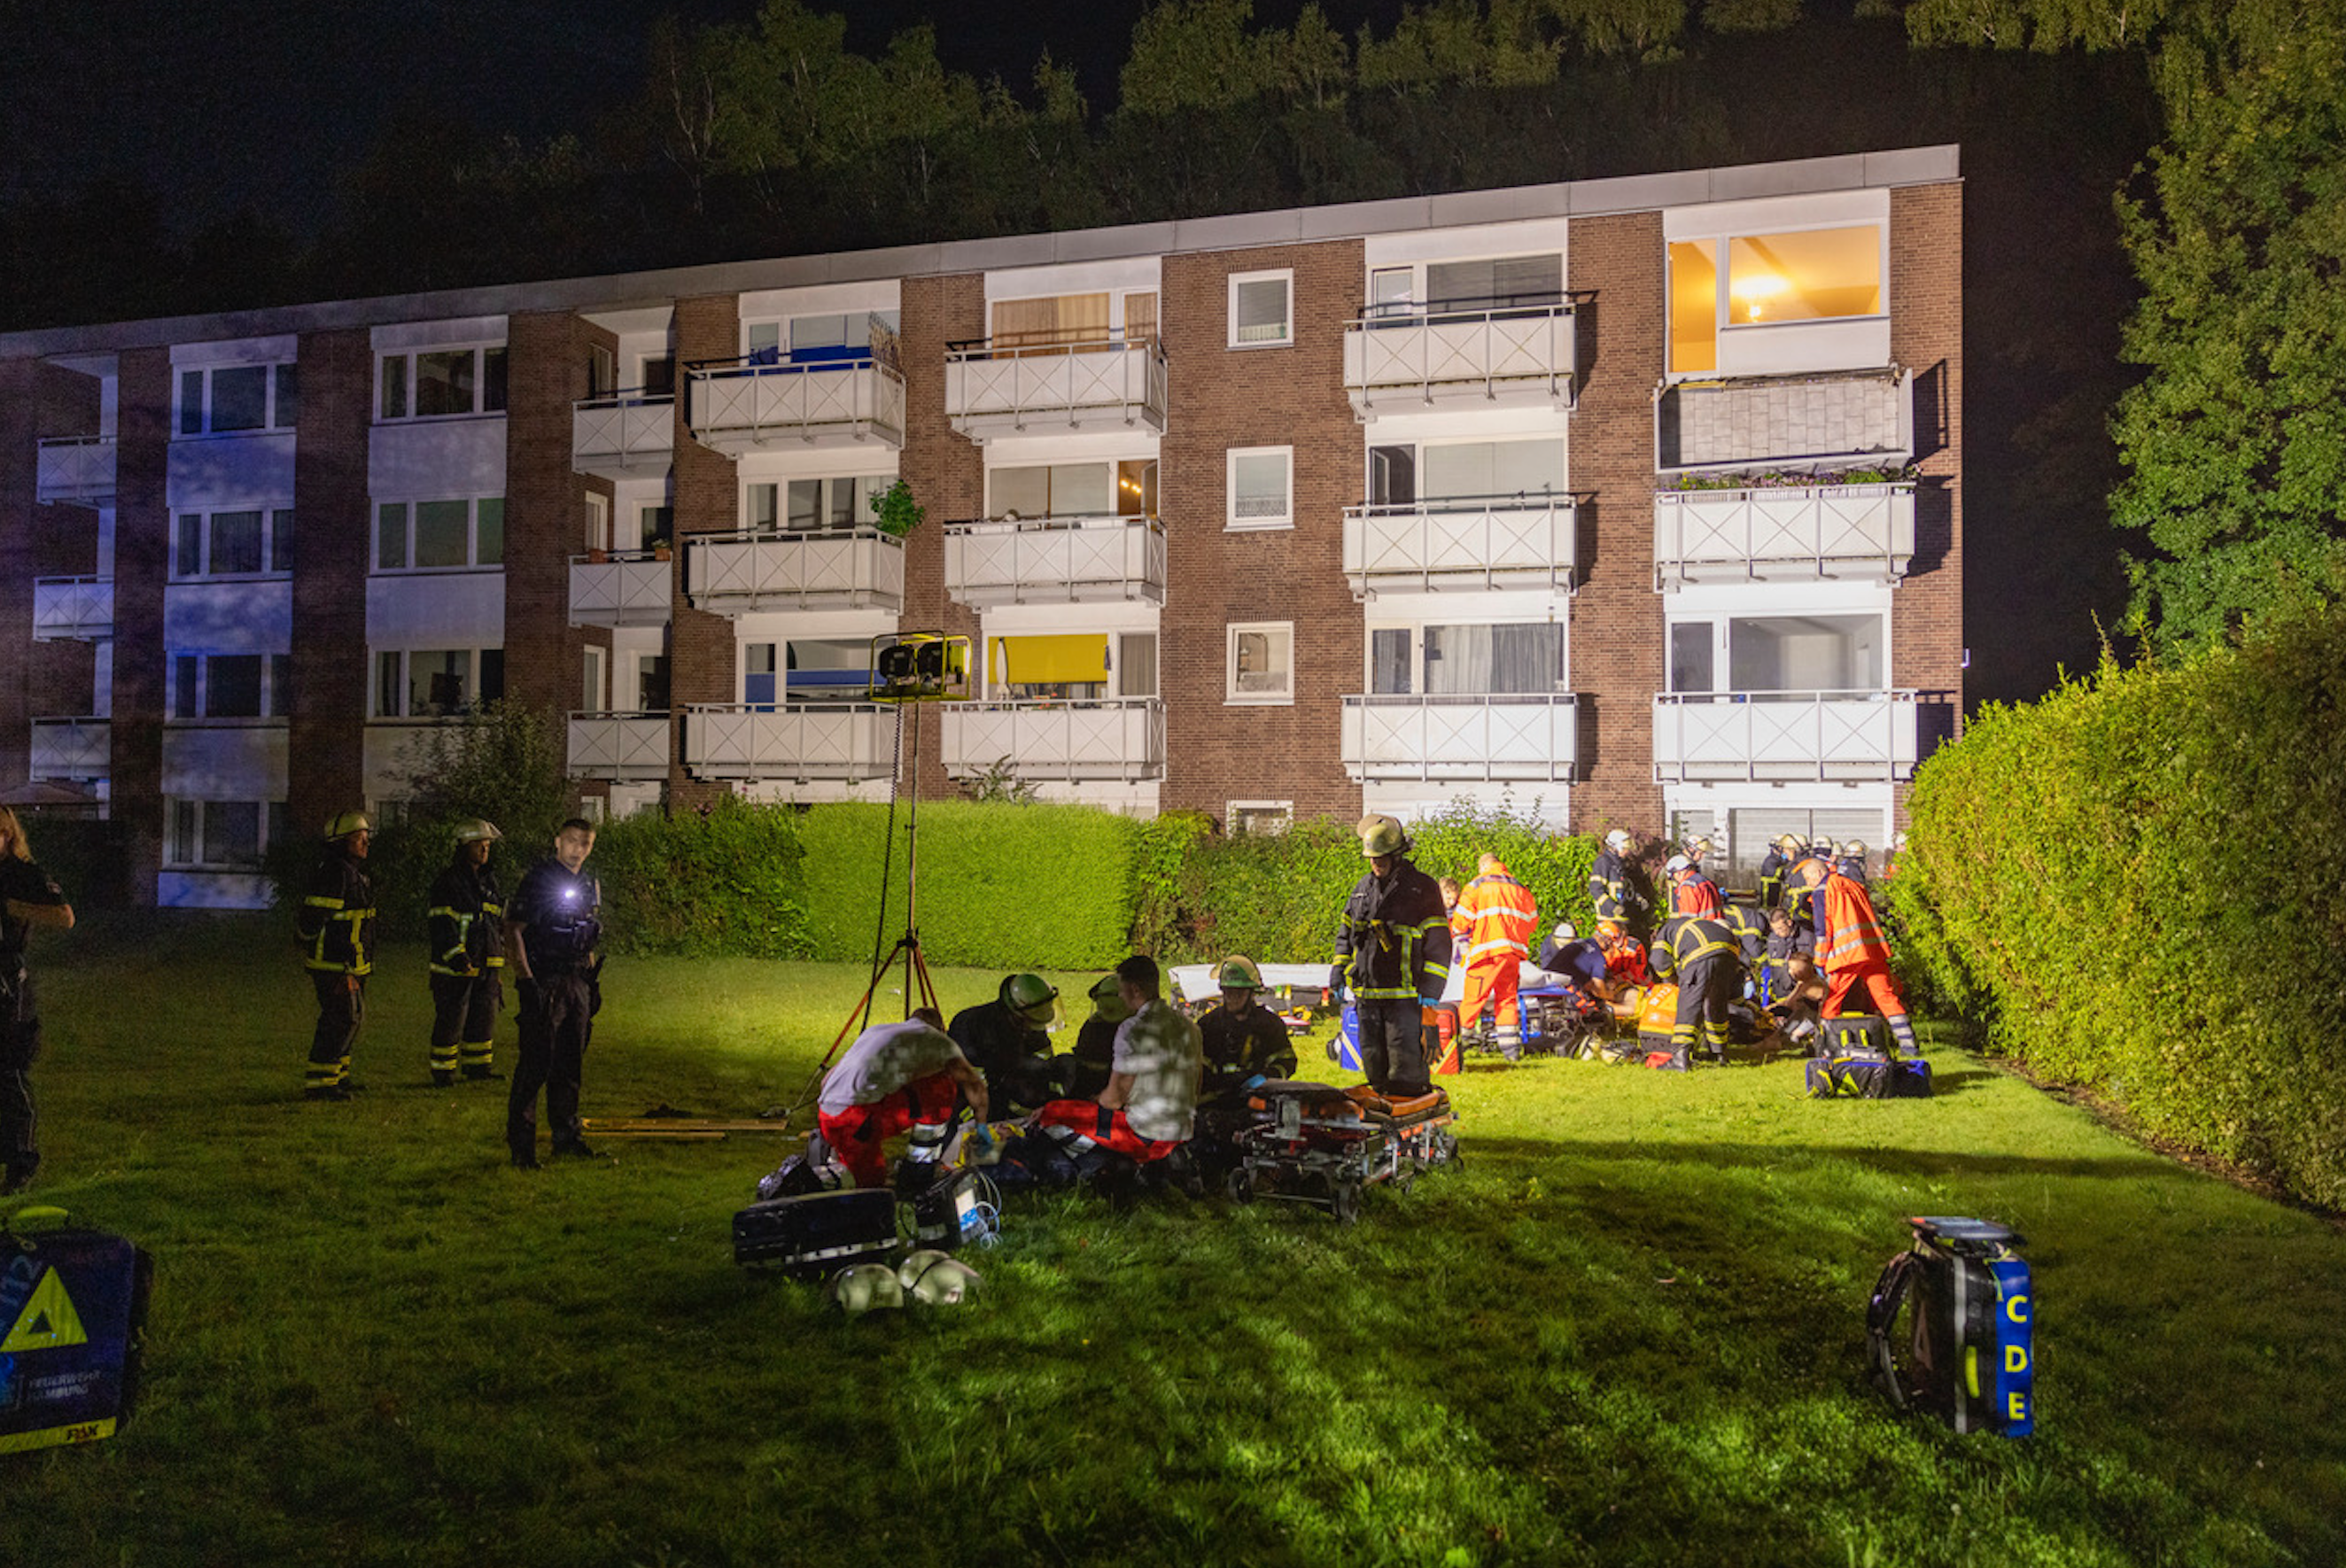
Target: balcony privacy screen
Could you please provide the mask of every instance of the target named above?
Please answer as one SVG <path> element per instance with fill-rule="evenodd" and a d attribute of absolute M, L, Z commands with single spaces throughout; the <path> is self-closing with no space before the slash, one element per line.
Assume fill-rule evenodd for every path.
<path fill-rule="evenodd" d="M 997 683 L 1024 685 L 1099 684 L 1107 680 L 1107 640 L 1104 634 L 1000 637 L 994 640 L 994 655 Z"/>

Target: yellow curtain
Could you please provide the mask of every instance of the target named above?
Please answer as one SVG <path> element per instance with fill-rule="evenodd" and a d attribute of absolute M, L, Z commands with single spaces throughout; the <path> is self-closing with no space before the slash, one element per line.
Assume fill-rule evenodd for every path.
<path fill-rule="evenodd" d="M 1105 341 L 1108 335 L 1109 296 L 1106 292 L 997 301 L 992 307 L 992 332 L 994 348 L 1033 349 L 1056 347 L 1064 349 L 1074 343 Z"/>
<path fill-rule="evenodd" d="M 1003 684 L 1103 683 L 1107 677 L 1107 638 L 1105 634 L 1011 636 L 994 639 L 994 679 Z"/>

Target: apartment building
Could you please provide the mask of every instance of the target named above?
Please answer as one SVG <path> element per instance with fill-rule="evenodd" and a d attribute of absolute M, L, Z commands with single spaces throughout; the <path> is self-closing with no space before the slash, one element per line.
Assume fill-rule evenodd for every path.
<path fill-rule="evenodd" d="M 1916 762 L 1955 732 L 1961 710 L 1961 188 L 1955 148 L 1933 148 L 0 336 L 0 798 L 83 802 L 130 823 L 137 885 L 168 906 L 260 902 L 260 856 L 352 803 L 396 809 L 431 728 L 501 696 L 562 714 L 573 771 L 601 810 L 690 807 L 723 791 L 798 803 L 886 797 L 904 727 L 924 793 L 950 793 L 989 773 L 1121 811 L 1200 809 L 1237 831 L 1307 817 L 1503 802 L 1579 830 L 1708 831 L 1746 864 L 1784 830 L 1886 839 Z M 903 628 L 968 636 L 977 671 L 972 700 L 903 712 L 868 700 L 871 639 Z M 926 520 L 903 537 L 880 528 L 871 504 L 903 481 Z"/>

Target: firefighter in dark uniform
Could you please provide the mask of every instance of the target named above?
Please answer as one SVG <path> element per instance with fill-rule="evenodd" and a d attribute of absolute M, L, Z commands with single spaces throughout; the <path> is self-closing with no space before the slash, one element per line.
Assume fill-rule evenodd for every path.
<path fill-rule="evenodd" d="M 1405 858 L 1411 845 L 1397 820 L 1380 815 L 1362 819 L 1357 830 L 1370 869 L 1352 891 L 1340 925 L 1331 986 L 1340 994 L 1348 990 L 1355 1003 L 1362 1064 L 1372 1089 L 1391 1097 L 1411 1097 L 1430 1093 L 1429 1065 L 1433 1029 L 1424 1020 L 1424 1010 L 1439 1002 L 1447 983 L 1452 959 L 1451 932 L 1440 892 L 1434 881 Z"/>
<path fill-rule="evenodd" d="M 1221 993 L 1220 1002 L 1199 1019 L 1206 1070 L 1198 1105 L 1226 1107 L 1242 1105 L 1248 1089 L 1262 1080 L 1291 1078 L 1297 1070 L 1297 1056 L 1284 1021 L 1256 1000 L 1263 983 L 1260 969 L 1249 957 L 1235 955 L 1222 962 L 1217 976 Z"/>
<path fill-rule="evenodd" d="M 1780 906 L 1787 870 L 1799 858 L 1804 845 L 1795 835 L 1786 833 L 1774 840 L 1760 865 L 1758 873 L 1760 907 L 1763 914 L 1772 911 Z"/>
<path fill-rule="evenodd" d="M 76 919 L 57 884 L 33 860 L 19 820 L 12 809 L 0 805 L 0 1157 L 5 1157 L 5 1173 L 0 1173 L 0 1196 L 18 1193 L 30 1184 L 40 1162 L 36 1108 L 28 1074 L 41 1045 L 41 1024 L 25 956 L 30 927 L 70 930 Z"/>
<path fill-rule="evenodd" d="M 1095 1010 L 1080 1025 L 1071 1061 L 1066 1064 L 1067 1098 L 1091 1098 L 1106 1086 L 1112 1073 L 1115 1037 L 1119 1025 L 1132 1013 L 1125 1003 L 1116 976 L 1112 972 L 1095 983 L 1088 993 Z"/>
<path fill-rule="evenodd" d="M 1833 869 L 1836 873 L 1851 879 L 1862 886 L 1870 886 L 1865 862 L 1867 846 L 1861 840 L 1851 840 L 1838 846 Z"/>
<path fill-rule="evenodd" d="M 593 824 L 576 817 L 565 822 L 556 835 L 554 856 L 530 868 L 505 909 L 505 954 L 517 980 L 519 1044 L 508 1100 L 506 1136 L 515 1167 L 536 1169 L 536 1100 L 542 1088 L 554 1156 L 591 1158 L 594 1152 L 582 1139 L 578 1114 L 585 1055 L 599 999 L 599 882 L 581 873 L 597 837 Z"/>
<path fill-rule="evenodd" d="M 1736 934 L 1719 921 L 1702 916 L 1679 915 L 1663 922 L 1650 949 L 1650 963 L 1657 977 L 1679 987 L 1671 1038 L 1672 1069 L 1686 1070 L 1697 1047 L 1714 1062 L 1723 1064 L 1729 1036 L 1729 1007 L 1741 993 L 1744 974 Z"/>
<path fill-rule="evenodd" d="M 458 830 L 454 858 L 432 885 L 428 918 L 429 982 L 434 1007 L 429 1059 L 432 1084 L 442 1088 L 454 1084 L 460 1068 L 466 1082 L 493 1080 L 493 1038 L 496 1014 L 503 1003 L 502 897 L 488 861 L 501 832 L 486 820 L 473 820 Z"/>
<path fill-rule="evenodd" d="M 1796 926 L 1814 928 L 1817 912 L 1814 907 L 1814 891 L 1830 872 L 1832 846 L 1829 840 L 1804 847 L 1786 870 L 1781 906 L 1790 914 Z"/>
<path fill-rule="evenodd" d="M 364 866 L 372 839 L 371 821 L 362 811 L 343 811 L 325 825 L 327 848 L 311 879 L 297 921 L 305 965 L 313 983 L 320 1012 L 304 1078 L 304 1097 L 313 1101 L 346 1101 L 359 1086 L 349 1079 L 349 1059 L 362 1022 L 365 976 L 370 972 L 375 911 L 372 885 Z"/>
<path fill-rule="evenodd" d="M 1023 972 L 1005 977 L 994 1001 L 967 1008 L 955 1014 L 947 1031 L 967 1058 L 985 1077 L 994 1115 L 1005 1116 L 1040 1106 L 1065 1095 L 1067 1064 L 1053 1058 L 1049 1033 L 1059 1018 L 1058 992 L 1039 975 Z"/>

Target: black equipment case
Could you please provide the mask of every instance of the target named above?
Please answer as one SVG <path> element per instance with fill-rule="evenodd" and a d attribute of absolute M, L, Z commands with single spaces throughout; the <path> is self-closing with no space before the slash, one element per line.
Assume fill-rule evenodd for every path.
<path fill-rule="evenodd" d="M 820 1278 L 855 1264 L 882 1260 L 898 1247 L 895 1196 L 884 1187 L 803 1194 L 757 1203 L 736 1213 L 732 1222 L 736 1263 L 774 1265 L 801 1278 Z"/>
<path fill-rule="evenodd" d="M 92 1230 L 64 1227 L 64 1210 L 21 1212 L 0 1235 L 0 1453 L 87 1442 L 112 1436 L 135 1397 L 152 1269 L 151 1257 L 125 1238 Z M 36 1217 L 52 1219 L 56 1228 L 31 1228 Z"/>
<path fill-rule="evenodd" d="M 1808 1097 L 1880 1099 L 1931 1096 L 1930 1064 L 1919 1058 L 1900 1058 L 1892 1042 L 1887 1020 L 1878 1015 L 1855 1014 L 1821 1020 L 1818 1054 L 1805 1064 Z"/>
<path fill-rule="evenodd" d="M 1995 1222 L 1955 1217 L 1912 1217 L 1912 1246 L 1891 1260 L 1871 1294 L 1867 1316 L 1869 1355 L 1875 1382 L 1897 1407 L 1925 1409 L 1960 1433 L 1986 1431 L 2012 1438 L 2034 1431 L 2035 1290 L 2030 1268 L 2016 1253 L 2025 1238 Z"/>

